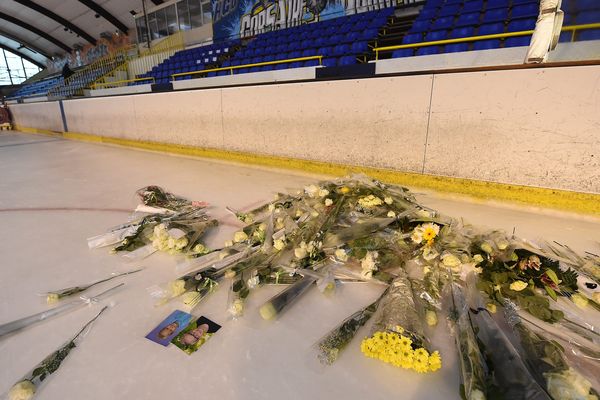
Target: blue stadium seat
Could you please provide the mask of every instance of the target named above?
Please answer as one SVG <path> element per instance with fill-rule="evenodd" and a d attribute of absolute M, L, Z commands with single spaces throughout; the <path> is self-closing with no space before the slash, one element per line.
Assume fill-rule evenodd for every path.
<path fill-rule="evenodd" d="M 351 50 L 353 54 L 358 54 L 367 53 L 369 49 L 368 44 L 368 43 L 364 41 L 362 42 L 356 42 L 352 44 Z"/>
<path fill-rule="evenodd" d="M 476 0 L 474 1 L 469 1 L 465 3 L 461 11 L 461 16 L 467 13 L 479 12 L 483 11 L 484 7 L 483 1 L 481 0 Z"/>
<path fill-rule="evenodd" d="M 450 35 L 448 37 L 451 39 L 468 37 L 475 36 L 475 29 L 476 28 L 468 26 L 470 27 L 455 28 L 455 29 L 451 31 Z"/>
<path fill-rule="evenodd" d="M 409 33 L 402 38 L 402 44 L 421 43 L 423 40 L 423 34 L 421 33 Z"/>
<path fill-rule="evenodd" d="M 486 9 L 488 10 L 492 9 L 503 8 L 508 9 L 510 4 L 508 0 L 487 0 L 486 5 Z"/>
<path fill-rule="evenodd" d="M 323 58 L 323 65 L 326 67 L 333 67 L 337 66 L 337 59 L 334 57 Z"/>
<path fill-rule="evenodd" d="M 600 11 L 588 11 L 586 12 L 581 12 L 575 17 L 576 23 L 577 24 L 587 24 L 596 23 L 600 22 Z"/>
<path fill-rule="evenodd" d="M 439 18 L 435 21 L 433 23 L 431 26 L 432 31 L 433 30 L 437 30 L 448 29 L 453 26 L 454 20 L 454 16 L 450 17 L 443 17 Z"/>
<path fill-rule="evenodd" d="M 350 45 L 346 44 L 342 44 L 344 45 L 339 45 L 334 47 L 333 54 L 335 56 L 341 56 L 346 54 L 350 52 Z"/>
<path fill-rule="evenodd" d="M 424 32 L 428 30 L 431 25 L 431 21 L 429 20 L 426 20 L 422 21 L 415 21 L 409 31 L 409 33 L 415 33 Z"/>
<path fill-rule="evenodd" d="M 517 20 L 513 20 L 509 23 L 507 28 L 507 32 L 514 32 L 521 31 L 534 30 L 535 28 L 536 23 L 536 19 L 519 19 Z"/>
<path fill-rule="evenodd" d="M 338 65 L 340 66 L 344 66 L 357 64 L 357 62 L 356 57 L 352 56 L 343 56 L 345 57 L 341 57 L 338 61 Z"/>
<path fill-rule="evenodd" d="M 427 1 L 424 6 L 424 9 L 429 9 L 436 8 L 443 4 L 444 0 L 427 0 Z"/>
<path fill-rule="evenodd" d="M 438 11 L 438 9 L 423 9 L 419 14 L 416 19 L 416 21 L 422 21 L 429 20 L 433 19 L 436 15 Z"/>
<path fill-rule="evenodd" d="M 447 39 L 447 35 L 448 37 L 447 31 L 443 30 L 444 31 L 432 31 L 428 33 L 425 37 L 424 41 L 426 42 L 433 41 L 443 40 Z"/>
<path fill-rule="evenodd" d="M 469 50 L 468 44 L 466 43 L 453 43 L 455 44 L 450 44 L 445 46 L 445 52 L 447 53 L 464 52 Z"/>
<path fill-rule="evenodd" d="M 466 14 L 461 14 L 454 25 L 456 27 L 471 26 L 475 26 L 479 24 L 480 17 L 480 13 L 468 13 Z"/>
<path fill-rule="evenodd" d="M 504 47 L 512 47 L 529 46 L 531 39 L 531 35 L 527 35 L 529 36 L 510 37 L 505 40 Z"/>
<path fill-rule="evenodd" d="M 317 50 L 315 49 L 306 49 L 301 53 L 301 57 L 308 57 L 317 55 Z M 348 46 L 350 45 L 345 45 Z"/>
<path fill-rule="evenodd" d="M 322 55 L 324 57 L 330 57 L 332 54 L 332 48 L 328 46 L 329 47 L 322 47 L 317 50 L 318 55 Z"/>
<path fill-rule="evenodd" d="M 500 40 L 493 39 L 491 40 L 486 40 L 478 41 L 474 42 L 473 47 L 474 50 L 480 50 L 495 49 L 500 48 Z"/>
<path fill-rule="evenodd" d="M 495 34 L 504 33 L 504 25 L 501 23 L 495 23 L 491 24 L 488 24 L 479 26 L 478 35 L 488 35 Z"/>
<path fill-rule="evenodd" d="M 437 46 L 426 46 L 428 47 L 423 47 L 418 49 L 416 53 L 417 56 L 439 54 L 439 47 Z"/>
<path fill-rule="evenodd" d="M 590 29 L 586 30 L 583 30 L 577 34 L 576 38 L 581 41 L 594 40 L 600 40 L 600 29 Z"/>
<path fill-rule="evenodd" d="M 596 0 L 577 0 L 575 3 L 575 7 L 576 11 L 583 11 L 596 10 L 600 9 L 600 3 Z"/>
<path fill-rule="evenodd" d="M 539 12 L 539 6 L 534 3 L 528 3 L 530 4 L 525 4 L 513 6 L 511 14 L 511 18 L 514 19 L 520 18 L 537 17 Z"/>
<path fill-rule="evenodd" d="M 438 14 L 438 17 L 454 16 L 458 14 L 460 10 L 461 6 L 458 4 L 447 4 L 449 5 L 444 5 L 440 10 Z"/>
<path fill-rule="evenodd" d="M 482 22 L 484 23 L 501 22 L 505 21 L 508 17 L 508 9 L 491 9 L 493 10 L 489 10 L 484 13 Z"/>

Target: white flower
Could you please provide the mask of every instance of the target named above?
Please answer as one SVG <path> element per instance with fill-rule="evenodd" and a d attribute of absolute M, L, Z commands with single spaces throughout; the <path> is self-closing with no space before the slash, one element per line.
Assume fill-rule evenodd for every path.
<path fill-rule="evenodd" d="M 521 291 L 528 287 L 528 283 L 518 280 L 510 284 L 510 289 L 514 291 Z"/>
<path fill-rule="evenodd" d="M 32 399 L 36 391 L 36 387 L 32 382 L 28 380 L 24 380 L 14 385 L 10 390 L 8 394 L 8 400 L 27 400 Z"/>
<path fill-rule="evenodd" d="M 260 280 L 258 276 L 255 276 L 247 280 L 247 284 L 250 289 L 252 289 L 256 287 L 259 284 Z"/>
<path fill-rule="evenodd" d="M 486 305 L 486 309 L 491 313 L 493 314 L 497 312 L 497 306 L 493 303 L 487 303 Z"/>
<path fill-rule="evenodd" d="M 154 235 L 155 238 L 160 239 L 167 239 L 169 235 L 168 234 L 166 227 L 164 224 L 160 224 L 155 226 L 153 231 Z"/>
<path fill-rule="evenodd" d="M 483 261 L 483 257 L 479 254 L 477 254 L 472 258 L 474 263 L 477 264 L 481 263 Z"/>
<path fill-rule="evenodd" d="M 299 259 L 303 259 L 307 257 L 308 255 L 307 245 L 305 242 L 301 242 L 299 247 L 294 250 L 295 257 Z"/>
<path fill-rule="evenodd" d="M 411 235 L 411 239 L 414 243 L 419 244 L 423 241 L 423 236 L 422 238 L 423 230 L 419 227 L 418 227 L 414 229 Z"/>
<path fill-rule="evenodd" d="M 551 397 L 555 399 L 568 400 L 587 400 L 596 399 L 596 396 L 590 395 L 591 383 L 577 372 L 571 368 L 561 373 L 544 373 L 547 383 L 548 391 Z"/>
<path fill-rule="evenodd" d="M 278 239 L 274 241 L 273 246 L 276 250 L 280 251 L 281 250 L 285 247 L 285 240 L 283 239 Z"/>
<path fill-rule="evenodd" d="M 391 205 L 393 203 L 393 199 L 390 197 L 388 196 L 384 198 L 384 203 L 389 204 L 387 205 Z"/>
<path fill-rule="evenodd" d="M 394 211 L 390 211 L 387 213 L 387 217 L 393 218 L 397 216 L 396 215 Z"/>
<path fill-rule="evenodd" d="M 280 230 L 284 228 L 285 224 L 284 223 L 284 219 L 282 217 L 278 217 L 275 222 L 275 228 L 276 230 Z"/>
<path fill-rule="evenodd" d="M 429 218 L 431 217 L 431 213 L 425 210 L 419 210 L 417 213 L 418 216 L 424 218 Z"/>
<path fill-rule="evenodd" d="M 377 270 L 377 265 L 376 260 L 378 257 L 378 253 L 375 251 L 368 251 L 365 256 L 361 261 L 361 269 L 362 267 L 361 275 L 365 278 L 372 278 L 373 271 Z"/>
<path fill-rule="evenodd" d="M 242 299 L 237 299 L 232 302 L 232 303 L 228 311 L 234 317 L 238 317 L 242 316 L 244 307 L 244 304 Z"/>
<path fill-rule="evenodd" d="M 470 400 L 486 400 L 486 398 L 483 392 L 477 389 L 474 389 L 471 393 Z"/>
<path fill-rule="evenodd" d="M 504 250 L 508 248 L 509 244 L 509 242 L 505 239 L 501 239 L 497 241 L 496 244 L 499 250 Z"/>
<path fill-rule="evenodd" d="M 337 249 L 335 252 L 335 257 L 340 261 L 344 262 L 348 260 L 348 256 L 345 250 L 343 249 Z"/>
<path fill-rule="evenodd" d="M 179 279 L 169 283 L 169 290 L 172 296 L 172 297 L 176 297 L 182 294 L 186 291 L 185 286 L 185 281 L 181 279 Z"/>
<path fill-rule="evenodd" d="M 267 227 L 267 224 L 265 223 L 261 223 L 258 227 L 257 229 L 260 231 L 266 231 Z"/>
<path fill-rule="evenodd" d="M 49 293 L 47 296 L 47 304 L 52 305 L 57 303 L 60 299 L 58 294 L 56 293 Z"/>
<path fill-rule="evenodd" d="M 381 205 L 383 202 L 381 199 L 373 195 L 370 195 L 363 197 L 358 200 L 358 204 L 364 208 L 369 208 Z"/>
<path fill-rule="evenodd" d="M 306 186 L 304 190 L 307 195 L 312 198 L 316 197 L 316 196 L 319 192 L 320 189 L 315 185 L 313 184 L 314 185 Z"/>
<path fill-rule="evenodd" d="M 268 210 L 270 212 L 271 212 L 275 210 L 275 205 L 271 203 L 270 205 L 269 203 Z"/>
<path fill-rule="evenodd" d="M 493 248 L 489 242 L 485 242 L 480 245 L 481 250 L 482 250 L 488 254 L 490 254 L 493 252 Z"/>
<path fill-rule="evenodd" d="M 461 263 L 458 257 L 450 253 L 445 253 L 441 258 L 442 262 L 444 266 L 454 268 L 460 265 Z"/>
<path fill-rule="evenodd" d="M 325 200 L 325 206 L 331 206 L 333 203 L 334 202 L 330 199 L 328 198 L 326 199 Z"/>
<path fill-rule="evenodd" d="M 439 254 L 437 250 L 431 246 L 424 246 L 423 249 L 423 258 L 428 261 L 430 261 L 438 257 Z"/>
<path fill-rule="evenodd" d="M 324 197 L 328 195 L 329 193 L 329 191 L 325 189 L 320 189 L 319 191 L 319 195 L 320 197 Z"/>
<path fill-rule="evenodd" d="M 438 322 L 438 320 L 436 312 L 432 310 L 427 310 L 425 316 L 426 322 L 428 325 L 429 326 L 436 326 Z"/>
<path fill-rule="evenodd" d="M 206 253 L 208 250 L 203 244 L 199 243 L 192 248 L 192 252 L 195 253 Z"/>
<path fill-rule="evenodd" d="M 481 274 L 483 271 L 484 270 L 480 267 L 477 267 L 472 270 L 477 274 Z"/>
<path fill-rule="evenodd" d="M 167 246 L 170 250 L 171 249 L 175 248 L 176 240 L 175 238 L 171 237 L 169 237 L 167 241 Z"/>
<path fill-rule="evenodd" d="M 239 231 L 234 234 L 233 242 L 238 243 L 248 240 L 248 235 L 243 231 Z"/>
<path fill-rule="evenodd" d="M 175 243 L 175 247 L 177 250 L 181 250 L 187 246 L 188 245 L 188 241 L 187 237 L 183 237 L 181 238 L 176 240 Z"/>
<path fill-rule="evenodd" d="M 224 247 L 229 247 L 233 246 L 233 242 L 231 241 L 227 241 L 224 243 Z"/>

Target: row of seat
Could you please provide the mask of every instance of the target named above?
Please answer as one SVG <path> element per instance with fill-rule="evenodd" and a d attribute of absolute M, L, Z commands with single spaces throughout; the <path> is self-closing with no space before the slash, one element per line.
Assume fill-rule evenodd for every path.
<path fill-rule="evenodd" d="M 24 97 L 38 96 L 42 95 L 46 95 L 51 88 L 61 83 L 63 79 L 61 75 L 47 78 L 34 82 L 29 83 L 24 85 L 19 89 L 10 95 L 8 98 L 12 99 Z"/>

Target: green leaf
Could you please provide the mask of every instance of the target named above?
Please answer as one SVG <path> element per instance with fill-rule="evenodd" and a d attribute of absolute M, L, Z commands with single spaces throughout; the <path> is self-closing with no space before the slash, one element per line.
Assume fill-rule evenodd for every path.
<path fill-rule="evenodd" d="M 244 285 L 242 281 L 243 280 L 236 280 L 238 281 L 234 282 L 232 289 L 235 292 L 239 292 L 242 288 Z"/>
<path fill-rule="evenodd" d="M 558 285 L 560 282 L 560 280 L 558 278 L 558 277 L 554 271 L 550 269 L 546 269 L 545 274 L 551 279 L 554 284 Z M 553 298 L 556 300 L 556 299 L 554 296 Z M 552 295 L 551 296 L 552 298 Z"/>
<path fill-rule="evenodd" d="M 555 291 L 550 287 L 546 285 L 544 287 L 549 296 L 555 301 L 557 301 L 557 295 Z"/>

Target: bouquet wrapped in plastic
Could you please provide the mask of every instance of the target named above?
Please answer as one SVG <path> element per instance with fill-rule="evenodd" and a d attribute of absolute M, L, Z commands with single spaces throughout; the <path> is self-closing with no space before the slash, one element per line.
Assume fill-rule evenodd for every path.
<path fill-rule="evenodd" d="M 387 293 L 380 302 L 370 336 L 361 342 L 361 351 L 368 357 L 375 358 L 398 367 L 415 370 L 420 373 L 432 372 L 441 368 L 442 363 L 439 351 L 433 351 L 424 330 L 424 322 L 415 305 L 411 284 L 405 272 L 401 269 L 397 277 L 391 283 Z"/>

